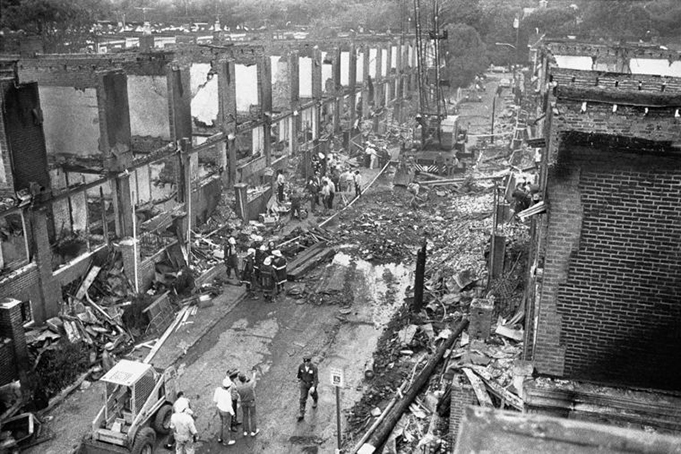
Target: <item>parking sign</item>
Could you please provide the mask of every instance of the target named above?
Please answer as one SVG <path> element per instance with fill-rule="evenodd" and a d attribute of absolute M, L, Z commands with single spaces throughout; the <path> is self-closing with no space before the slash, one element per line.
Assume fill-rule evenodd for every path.
<path fill-rule="evenodd" d="M 343 370 L 339 368 L 332 368 L 330 369 L 331 373 L 331 383 L 332 385 L 340 388 L 344 387 L 344 379 Z"/>

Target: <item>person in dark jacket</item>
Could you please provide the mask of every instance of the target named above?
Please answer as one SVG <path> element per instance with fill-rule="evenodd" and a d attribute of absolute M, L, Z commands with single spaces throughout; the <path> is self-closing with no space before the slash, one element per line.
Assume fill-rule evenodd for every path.
<path fill-rule="evenodd" d="M 255 257 L 256 251 L 252 248 L 248 248 L 247 254 L 244 258 L 243 263 L 241 274 L 241 283 L 246 285 L 248 292 L 248 296 L 251 297 L 253 296 L 253 292 L 255 288 L 254 281 L 254 273 Z"/>
<path fill-rule="evenodd" d="M 273 256 L 267 256 L 263 262 L 261 269 L 261 279 L 264 297 L 266 301 L 270 301 L 272 299 L 274 290 L 275 292 L 276 287 L 272 265 Z"/>
<path fill-rule="evenodd" d="M 277 289 L 277 293 L 283 292 L 285 288 L 285 284 L 287 280 L 287 262 L 280 250 L 274 250 L 273 253 L 273 259 L 272 266 L 274 273 L 275 284 Z"/>
<path fill-rule="evenodd" d="M 224 261 L 226 268 L 226 274 L 229 279 L 233 269 L 235 278 L 239 279 L 238 258 L 236 245 L 236 241 L 234 237 L 230 237 L 225 245 L 224 250 Z"/>
<path fill-rule="evenodd" d="M 254 262 L 254 279 L 257 287 L 262 287 L 262 268 L 263 262 L 267 256 L 267 247 L 263 244 L 256 250 Z"/>
<path fill-rule="evenodd" d="M 308 182 L 306 188 L 310 196 L 310 213 L 314 213 L 319 202 L 319 198 L 320 186 L 316 178 L 312 177 Z"/>
<path fill-rule="evenodd" d="M 234 385 L 230 387 L 231 396 L 232 400 L 232 407 L 234 411 L 233 417 L 231 418 L 230 425 L 230 429 L 233 433 L 238 431 L 238 426 L 242 424 L 239 420 L 238 422 L 237 411 L 239 404 L 239 395 L 236 386 L 237 380 L 239 373 L 238 369 L 228 369 L 227 375 Z"/>
<path fill-rule="evenodd" d="M 312 397 L 313 401 L 313 409 L 317 408 L 318 398 L 318 394 L 317 390 L 318 382 L 318 371 L 316 366 L 312 362 L 311 356 L 307 355 L 303 357 L 303 363 L 298 367 L 297 378 L 299 383 L 300 397 L 299 401 L 300 407 L 300 411 L 298 417 L 298 421 L 302 421 L 304 419 L 308 397 Z"/>

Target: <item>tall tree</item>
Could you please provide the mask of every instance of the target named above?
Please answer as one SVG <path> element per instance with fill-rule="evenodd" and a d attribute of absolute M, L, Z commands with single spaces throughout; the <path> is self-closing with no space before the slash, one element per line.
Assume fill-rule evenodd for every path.
<path fill-rule="evenodd" d="M 465 24 L 477 29 L 479 28 L 481 18 L 484 10 L 480 4 L 480 0 L 443 0 L 440 9 L 440 17 L 441 23 L 445 25 L 457 23 Z"/>
<path fill-rule="evenodd" d="M 48 53 L 57 53 L 81 50 L 89 40 L 94 39 L 93 26 L 96 20 L 108 14 L 111 5 L 105 0 L 22 0 L 3 9 L 2 26 L 14 30 L 21 30 L 30 35 L 37 35 L 42 39 L 44 51 Z"/>
<path fill-rule="evenodd" d="M 596 38 L 606 38 L 616 40 L 633 40 L 646 39 L 650 34 L 651 28 L 650 14 L 643 2 L 627 0 L 614 2 L 606 1 L 592 2 L 585 6 L 581 31 L 581 35 Z"/>
<path fill-rule="evenodd" d="M 681 22 L 681 3 L 677 0 L 659 0 L 649 2 L 643 7 L 650 15 L 651 28 L 658 32 L 661 37 L 676 37 L 681 36 L 681 27 L 678 26 Z"/>
<path fill-rule="evenodd" d="M 448 39 L 444 41 L 445 45 L 446 69 L 446 73 L 452 87 L 467 87 L 474 79 L 476 74 L 483 72 L 488 67 L 485 45 L 477 31 L 472 27 L 465 24 L 455 24 L 445 27 L 448 34 Z"/>

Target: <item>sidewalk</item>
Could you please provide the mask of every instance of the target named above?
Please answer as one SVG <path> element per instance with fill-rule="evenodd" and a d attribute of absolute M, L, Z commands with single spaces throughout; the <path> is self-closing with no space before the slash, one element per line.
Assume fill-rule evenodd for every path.
<path fill-rule="evenodd" d="M 44 416 L 46 427 L 56 434 L 55 438 L 24 451 L 29 454 L 62 454 L 75 452 L 84 436 L 90 433 L 93 420 L 102 406 L 103 384 L 95 381 L 88 387 L 82 386 Z M 245 297 L 246 288 L 227 284 L 223 286 L 223 293 L 212 300 L 213 306 L 198 309 L 195 315 L 188 318 L 187 323 L 182 325 L 168 337 L 151 362 L 155 367 L 165 368 L 179 361 L 190 347 L 195 344 L 230 312 Z M 142 348 L 127 357 L 141 361 L 150 351 Z"/>
<path fill-rule="evenodd" d="M 184 356 L 189 348 L 195 344 L 238 304 L 246 296 L 246 287 L 227 284 L 223 284 L 223 293 L 212 300 L 212 306 L 197 309 L 196 314 L 188 317 L 185 323 L 180 325 L 166 340 L 163 345 L 152 359 L 151 362 L 155 367 L 163 369 L 174 364 Z M 132 358 L 141 361 L 149 353 L 149 349 L 137 349 Z"/>

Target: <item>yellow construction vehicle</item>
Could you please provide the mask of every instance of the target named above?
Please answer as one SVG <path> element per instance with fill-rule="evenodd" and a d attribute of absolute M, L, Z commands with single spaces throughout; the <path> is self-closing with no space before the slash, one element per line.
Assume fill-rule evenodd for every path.
<path fill-rule="evenodd" d="M 79 454 L 153 454 L 155 447 L 157 434 L 166 435 L 170 430 L 170 420 L 172 413 L 172 404 L 176 398 L 176 370 L 172 366 L 165 370 L 159 370 L 147 363 L 127 360 L 121 360 L 99 380 L 105 383 L 104 405 L 92 423 L 92 433 L 86 437 L 80 447 Z"/>

